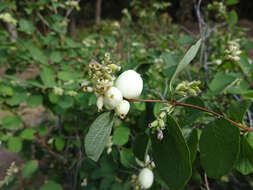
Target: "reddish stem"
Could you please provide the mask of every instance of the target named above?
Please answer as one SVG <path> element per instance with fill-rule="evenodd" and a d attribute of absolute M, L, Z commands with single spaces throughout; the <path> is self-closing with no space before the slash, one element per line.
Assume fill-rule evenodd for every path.
<path fill-rule="evenodd" d="M 253 82 L 251 82 L 247 76 L 244 76 L 244 80 L 245 80 L 249 83 L 252 88 L 253 86 Z"/>
<path fill-rule="evenodd" d="M 253 131 L 253 129 L 246 127 L 230 119 L 223 115 L 213 111 L 207 109 L 202 107 L 190 104 L 181 103 L 176 101 L 171 101 L 171 102 L 164 100 L 152 100 L 136 99 L 126 99 L 127 101 L 132 102 L 152 102 L 167 103 L 173 106 L 180 106 L 187 107 L 200 110 L 211 114 L 216 117 L 222 118 L 228 121 L 232 124 L 244 130 L 249 131 Z"/>

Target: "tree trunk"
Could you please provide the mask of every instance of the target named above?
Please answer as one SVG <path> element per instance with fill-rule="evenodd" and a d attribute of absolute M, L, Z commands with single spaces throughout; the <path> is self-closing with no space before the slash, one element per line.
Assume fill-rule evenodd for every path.
<path fill-rule="evenodd" d="M 101 18 L 101 10 L 102 0 L 97 0 L 96 3 L 96 7 L 95 18 L 95 22 L 96 24 L 100 24 Z"/>

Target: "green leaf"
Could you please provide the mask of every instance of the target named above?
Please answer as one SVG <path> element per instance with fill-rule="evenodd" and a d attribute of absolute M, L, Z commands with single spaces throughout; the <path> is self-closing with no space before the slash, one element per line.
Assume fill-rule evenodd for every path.
<path fill-rule="evenodd" d="M 130 168 L 134 166 L 135 164 L 135 158 L 132 150 L 130 149 L 124 149 L 120 151 L 120 161 L 123 166 L 127 168 Z"/>
<path fill-rule="evenodd" d="M 235 76 L 228 74 L 221 73 L 217 73 L 214 77 L 215 78 L 211 81 L 210 86 L 210 90 L 212 91 L 212 95 L 220 94 L 221 93 L 225 90 L 232 84 L 234 83 L 232 82 L 235 82 L 237 78 Z"/>
<path fill-rule="evenodd" d="M 40 72 L 40 77 L 42 81 L 46 87 L 53 87 L 55 84 L 55 74 L 54 70 L 50 68 L 45 66 L 45 67 L 42 68 Z"/>
<path fill-rule="evenodd" d="M 60 137 L 56 137 L 55 140 L 55 146 L 58 152 L 59 151 L 60 152 L 64 149 L 65 145 L 65 140 L 64 139 Z"/>
<path fill-rule="evenodd" d="M 194 120 L 195 122 L 199 117 L 203 116 L 203 112 L 202 111 L 191 108 L 185 107 L 184 109 L 186 113 L 186 117 L 183 119 L 183 123 L 185 124 L 189 124 L 190 125 L 194 124 Z M 185 103 L 194 105 L 205 108 L 205 105 L 202 99 L 198 97 L 192 96 L 194 97 L 190 97 L 185 100 Z"/>
<path fill-rule="evenodd" d="M 113 119 L 113 115 L 109 112 L 104 112 L 106 113 L 101 114 L 91 125 L 87 134 L 85 137 L 84 146 L 85 144 L 85 149 L 87 156 L 91 159 L 97 162 L 104 149 L 109 140 L 109 139 L 114 121 Z"/>
<path fill-rule="evenodd" d="M 228 111 L 227 111 L 230 118 L 237 122 L 242 122 L 245 114 L 246 112 L 250 106 L 251 105 L 251 101 L 249 100 L 241 100 L 243 101 L 239 101 L 234 103 L 229 106 Z"/>
<path fill-rule="evenodd" d="M 232 27 L 237 24 L 238 20 L 238 17 L 236 11 L 233 10 L 229 12 L 228 15 L 228 23 L 229 27 Z"/>
<path fill-rule="evenodd" d="M 236 161 L 239 154 L 239 143 L 240 133 L 238 128 L 234 126 L 229 122 L 223 119 L 217 119 L 211 122 L 205 126 L 200 138 L 200 158 L 201 164 L 207 174 L 211 178 L 217 178 L 217 179 L 226 174 L 232 169 Z"/>
<path fill-rule="evenodd" d="M 68 81 L 78 79 L 76 78 L 80 77 L 80 73 L 75 72 L 71 71 L 62 71 L 58 73 L 58 78 L 64 81 Z"/>
<path fill-rule="evenodd" d="M 130 133 L 130 129 L 126 127 L 122 126 L 119 127 L 114 130 L 114 131 L 112 139 L 113 143 L 114 144 L 120 146 L 121 146 L 127 143 L 129 138 Z"/>
<path fill-rule="evenodd" d="M 61 95 L 59 100 L 58 103 L 60 106 L 61 107 L 65 109 L 67 109 L 73 106 L 74 102 L 74 101 L 73 97 L 65 95 L 62 96 Z"/>
<path fill-rule="evenodd" d="M 160 176 L 163 180 L 170 188 L 175 189 L 181 189 L 187 183 L 190 178 L 191 174 L 191 162 L 190 153 L 187 145 L 184 139 L 181 131 L 176 121 L 172 116 L 168 116 L 167 126 L 163 133 L 164 133 L 164 137 L 161 141 L 157 139 L 156 133 L 151 135 L 152 145 L 152 150 L 155 164 L 157 169 Z"/>
<path fill-rule="evenodd" d="M 3 127 L 7 129 L 12 130 L 18 129 L 22 122 L 21 118 L 19 117 L 21 116 L 15 115 L 8 115 L 4 117 L 3 116 L 2 123 Z"/>
<path fill-rule="evenodd" d="M 1 85 L 0 88 L 0 95 L 8 96 L 12 96 L 14 93 L 13 89 L 10 87 L 9 86 Z"/>
<path fill-rule="evenodd" d="M 234 5 L 239 3 L 239 0 L 227 0 L 225 4 L 228 5 Z"/>
<path fill-rule="evenodd" d="M 60 96 L 55 94 L 54 92 L 49 92 L 48 97 L 51 103 L 55 103 L 53 104 L 57 103 L 60 98 Z"/>
<path fill-rule="evenodd" d="M 18 105 L 26 100 L 27 97 L 25 92 L 16 92 L 12 97 L 7 100 L 7 103 L 12 106 Z"/>
<path fill-rule="evenodd" d="M 190 44 L 188 43 L 193 43 L 195 40 L 195 38 L 191 36 L 187 35 L 184 35 L 180 37 L 178 41 L 179 44 L 181 45 Z"/>
<path fill-rule="evenodd" d="M 197 154 L 198 142 L 198 132 L 196 128 L 192 130 L 191 131 L 186 137 L 186 141 L 190 151 L 191 159 L 192 164 L 195 160 Z"/>
<path fill-rule="evenodd" d="M 153 113 L 155 117 L 158 117 L 160 112 L 161 112 L 161 110 L 164 106 L 164 104 L 162 103 L 155 103 L 153 110 Z"/>
<path fill-rule="evenodd" d="M 38 161 L 34 160 L 30 160 L 32 161 L 28 161 L 24 167 L 22 171 L 22 178 L 26 178 L 31 176 L 31 175 L 35 173 L 38 168 Z"/>
<path fill-rule="evenodd" d="M 48 61 L 47 57 L 45 56 L 43 51 L 36 46 L 34 45 L 30 45 L 29 47 L 28 45 L 28 50 L 32 58 L 36 61 L 43 64 L 46 64 Z"/>
<path fill-rule="evenodd" d="M 24 130 L 23 130 L 20 136 L 22 136 L 20 137 L 26 140 L 32 140 L 36 137 L 34 135 L 36 131 L 33 129 L 28 128 Z"/>
<path fill-rule="evenodd" d="M 34 108 L 42 104 L 43 100 L 43 96 L 39 95 L 30 95 L 32 96 L 28 97 L 27 101 L 27 105 L 32 108 Z"/>
<path fill-rule="evenodd" d="M 183 58 L 178 65 L 177 68 L 170 81 L 170 89 L 172 92 L 172 85 L 177 74 L 180 72 L 193 60 L 197 53 L 201 44 L 201 40 L 198 40 L 187 52 Z"/>
<path fill-rule="evenodd" d="M 8 140 L 7 145 L 9 150 L 13 152 L 20 152 L 22 149 L 22 145 L 23 147 L 22 142 L 22 140 L 18 137 L 10 137 Z"/>
<path fill-rule="evenodd" d="M 20 19 L 19 22 L 19 30 L 24 32 L 28 34 L 32 34 L 34 32 L 35 28 L 32 22 L 28 20 L 24 19 Z"/>
<path fill-rule="evenodd" d="M 139 136 L 138 134 L 134 140 L 133 145 L 133 151 L 135 155 L 139 160 L 144 161 L 145 161 L 145 158 L 147 153 L 147 149 L 149 140 L 148 136 L 145 134 L 139 134 Z"/>
<path fill-rule="evenodd" d="M 247 175 L 253 172 L 253 148 L 250 144 L 248 140 L 248 137 L 244 136 L 241 136 L 240 147 L 240 153 L 237 161 L 235 167 L 238 171 L 244 175 Z"/>
<path fill-rule="evenodd" d="M 63 57 L 62 56 L 61 52 L 55 51 L 53 51 L 50 55 L 50 59 L 53 63 L 57 63 L 61 62 Z"/>
<path fill-rule="evenodd" d="M 49 181 L 41 187 L 40 188 L 39 190 L 63 190 L 62 186 L 59 184 L 53 181 Z"/>
<path fill-rule="evenodd" d="M 252 64 L 249 63 L 248 58 L 248 57 L 241 55 L 240 57 L 240 61 L 238 63 L 245 75 L 247 75 L 253 72 L 253 68 Z"/>

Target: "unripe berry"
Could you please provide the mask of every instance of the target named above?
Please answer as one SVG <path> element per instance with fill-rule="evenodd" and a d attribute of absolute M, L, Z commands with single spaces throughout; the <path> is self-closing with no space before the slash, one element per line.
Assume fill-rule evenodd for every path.
<path fill-rule="evenodd" d="M 139 174 L 139 175 L 138 179 L 139 183 L 143 189 L 147 189 L 151 187 L 153 183 L 154 177 L 153 173 L 150 169 L 146 168 L 143 168 Z"/>
<path fill-rule="evenodd" d="M 130 108 L 130 105 L 128 101 L 124 100 L 123 99 L 120 103 L 115 109 L 116 114 L 118 115 L 123 119 L 127 114 Z"/>
<path fill-rule="evenodd" d="M 115 87 L 110 87 L 109 90 L 106 91 L 104 99 L 104 103 L 105 103 L 107 107 L 112 109 L 119 105 L 120 103 L 123 99 L 122 95 L 120 91 L 120 90 Z"/>
<path fill-rule="evenodd" d="M 133 70 L 128 70 L 124 72 L 117 78 L 115 86 L 122 92 L 123 97 L 128 98 L 133 98 L 137 97 L 141 94 L 143 87 L 143 81 L 140 75 L 141 74 L 139 74 Z"/>

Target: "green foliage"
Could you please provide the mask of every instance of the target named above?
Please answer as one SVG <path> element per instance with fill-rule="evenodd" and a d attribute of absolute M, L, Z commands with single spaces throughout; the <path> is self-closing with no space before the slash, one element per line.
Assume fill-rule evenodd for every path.
<path fill-rule="evenodd" d="M 129 139 L 130 132 L 129 128 L 122 126 L 118 127 L 120 128 L 116 128 L 113 134 L 112 141 L 113 139 L 113 144 L 120 146 L 121 146 L 127 143 Z"/>
<path fill-rule="evenodd" d="M 38 161 L 34 160 L 30 160 L 32 161 L 27 162 L 22 171 L 22 178 L 26 178 L 29 177 L 35 173 L 38 168 Z"/>
<path fill-rule="evenodd" d="M 172 116 L 168 116 L 168 120 L 167 122 L 168 126 L 165 131 L 164 135 L 164 139 L 161 141 L 157 139 L 155 135 L 152 135 L 152 148 L 155 164 L 159 174 L 164 181 L 170 188 L 177 189 L 181 189 L 188 181 L 191 175 L 191 163 L 190 152 L 188 147 L 184 139 L 181 131 L 176 121 Z"/>
<path fill-rule="evenodd" d="M 217 119 L 209 123 L 205 127 L 201 135 L 200 140 L 200 159 L 201 163 L 209 178 L 219 178 L 224 175 L 228 173 L 233 167 L 238 157 L 239 153 L 239 148 L 240 136 L 238 128 L 234 126 L 227 121 L 223 119 Z"/>

